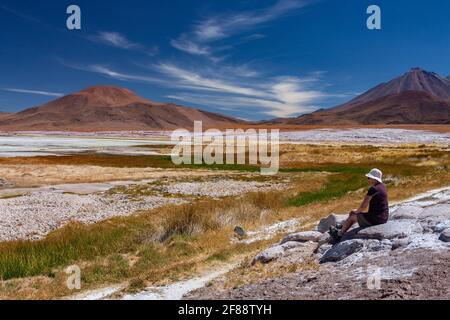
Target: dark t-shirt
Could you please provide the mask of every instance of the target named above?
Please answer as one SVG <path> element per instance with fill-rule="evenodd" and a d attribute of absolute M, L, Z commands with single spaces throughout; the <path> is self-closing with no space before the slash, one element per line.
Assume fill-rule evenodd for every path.
<path fill-rule="evenodd" d="M 383 183 L 378 183 L 370 188 L 367 195 L 372 197 L 369 206 L 369 210 L 365 218 L 371 223 L 375 225 L 387 223 L 389 216 L 389 212 L 388 197 L 386 188 Z"/>

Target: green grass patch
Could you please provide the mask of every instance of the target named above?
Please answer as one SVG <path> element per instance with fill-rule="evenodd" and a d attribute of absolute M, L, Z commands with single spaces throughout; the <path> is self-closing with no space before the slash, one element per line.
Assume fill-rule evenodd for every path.
<path fill-rule="evenodd" d="M 20 241 L 0 243 L 0 278 L 4 280 L 52 273 L 52 269 L 56 267 L 69 264 L 80 259 L 88 260 L 98 256 L 115 252 L 124 248 L 124 241 L 127 235 L 126 230 L 120 227 L 109 227 L 107 223 L 95 225 L 85 226 L 77 224 L 68 225 L 68 226 L 51 234 L 44 239 L 39 241 Z"/>
<path fill-rule="evenodd" d="M 313 203 L 321 202 L 325 202 L 332 199 L 341 197 L 351 191 L 355 191 L 366 186 L 367 186 L 367 180 L 364 176 L 351 174 L 340 174 L 329 177 L 329 180 L 323 188 L 317 191 L 309 192 L 302 192 L 293 197 L 286 200 L 286 204 L 289 206 L 295 206 L 297 207 Z"/>

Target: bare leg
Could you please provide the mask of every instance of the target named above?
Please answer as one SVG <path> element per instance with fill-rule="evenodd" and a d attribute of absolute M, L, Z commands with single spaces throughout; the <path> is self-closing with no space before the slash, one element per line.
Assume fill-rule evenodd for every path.
<path fill-rule="evenodd" d="M 357 223 L 357 215 L 358 214 L 350 212 L 349 217 L 345 222 L 342 227 L 341 232 L 342 235 L 346 233 L 353 225 L 353 224 Z"/>

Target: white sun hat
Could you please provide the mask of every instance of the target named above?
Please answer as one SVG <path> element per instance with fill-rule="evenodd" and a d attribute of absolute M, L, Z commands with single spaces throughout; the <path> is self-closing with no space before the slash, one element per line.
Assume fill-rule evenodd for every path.
<path fill-rule="evenodd" d="M 366 177 L 373 179 L 381 183 L 382 183 L 382 171 L 381 171 L 378 169 L 372 169 L 367 175 L 366 173 Z"/>

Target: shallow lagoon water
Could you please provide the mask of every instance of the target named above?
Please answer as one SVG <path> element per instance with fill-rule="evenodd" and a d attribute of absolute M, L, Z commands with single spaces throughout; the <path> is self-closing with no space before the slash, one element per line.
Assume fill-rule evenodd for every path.
<path fill-rule="evenodd" d="M 134 147 L 141 145 L 162 144 L 166 144 L 168 141 L 144 139 L 125 139 L 103 138 L 75 137 L 28 136 L 0 136 L 0 157 L 16 157 L 60 155 L 83 152 L 100 152 L 118 154 L 157 154 L 154 152 Z"/>

